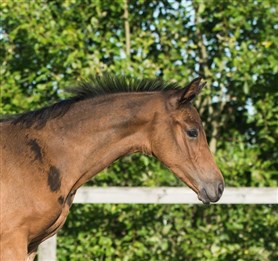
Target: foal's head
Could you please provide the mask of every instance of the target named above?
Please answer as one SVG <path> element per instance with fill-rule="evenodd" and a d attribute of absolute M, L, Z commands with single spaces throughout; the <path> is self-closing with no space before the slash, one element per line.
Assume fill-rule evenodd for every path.
<path fill-rule="evenodd" d="M 154 122 L 153 130 L 151 141 L 152 153 L 168 167 L 184 182 L 198 194 L 198 198 L 204 203 L 215 202 L 219 200 L 224 190 L 224 182 L 223 177 L 215 162 L 209 149 L 205 134 L 200 117 L 197 111 L 191 103 L 196 96 L 204 86 L 201 82 L 201 78 L 197 78 L 190 83 L 184 90 L 176 90 L 165 92 L 165 111 L 156 115 Z"/>

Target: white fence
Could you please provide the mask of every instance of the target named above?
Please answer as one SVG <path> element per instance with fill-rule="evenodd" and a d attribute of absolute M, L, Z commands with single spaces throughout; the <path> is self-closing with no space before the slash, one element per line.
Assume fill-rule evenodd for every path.
<path fill-rule="evenodd" d="M 96 204 L 101 203 L 112 203 L 116 204 L 120 203 L 133 204 L 201 204 L 196 195 L 192 190 L 182 187 L 161 187 L 157 188 L 135 187 L 110 187 L 106 188 L 92 187 L 83 187 L 77 191 L 75 198 L 74 203 L 92 203 Z M 217 204 L 278 204 L 278 188 L 225 188 L 223 195 Z M 42 243 L 39 249 L 39 261 L 56 261 L 56 236 L 54 236 Z"/>

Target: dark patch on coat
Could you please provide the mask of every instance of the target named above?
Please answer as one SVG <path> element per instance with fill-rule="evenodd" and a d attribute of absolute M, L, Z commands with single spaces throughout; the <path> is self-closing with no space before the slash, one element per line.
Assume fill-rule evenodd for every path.
<path fill-rule="evenodd" d="M 76 193 L 76 189 L 75 191 L 71 191 L 66 200 L 69 207 L 72 205 L 73 200 Z"/>
<path fill-rule="evenodd" d="M 64 202 L 64 197 L 62 196 L 61 195 L 58 199 L 59 204 L 61 204 L 61 206 Z"/>
<path fill-rule="evenodd" d="M 128 110 L 133 114 L 131 115 L 137 115 L 142 108 L 144 104 L 143 104 L 140 102 L 132 100 L 133 101 L 128 101 L 124 104 L 124 108 Z"/>
<path fill-rule="evenodd" d="M 42 155 L 43 157 L 42 149 L 38 143 L 36 139 L 30 139 L 29 141 L 28 139 L 27 145 L 30 146 L 30 147 L 33 152 L 35 156 L 35 158 L 34 159 L 39 161 L 42 162 Z"/>
<path fill-rule="evenodd" d="M 48 186 L 49 186 L 51 191 L 54 192 L 58 191 L 60 189 L 61 185 L 61 180 L 60 173 L 59 169 L 58 169 L 54 166 L 50 166 L 48 173 Z"/>

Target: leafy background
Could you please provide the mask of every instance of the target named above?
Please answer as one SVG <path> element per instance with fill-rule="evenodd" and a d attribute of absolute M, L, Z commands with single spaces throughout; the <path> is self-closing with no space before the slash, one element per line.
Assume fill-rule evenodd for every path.
<path fill-rule="evenodd" d="M 2 0 L 0 4 L 0 37 L 1 115 L 16 113 L 42 107 L 65 97 L 65 88 L 92 74 L 107 72 L 141 78 L 146 77 L 160 77 L 169 81 L 177 81 L 183 85 L 198 75 L 204 76 L 209 85 L 195 103 L 203 119 L 210 146 L 225 177 L 226 185 L 238 187 L 250 186 L 254 187 L 277 186 L 278 176 L 278 98 L 277 87 L 278 30 L 277 0 L 248 0 L 244 1 L 222 0 L 164 0 L 158 1 L 128 0 L 54 0 Z M 278 222 L 278 205 L 214 205 L 207 207 L 200 205 L 84 205 L 73 205 L 64 228 L 58 233 L 58 260 L 277 260 Z M 87 184 L 93 186 L 183 186 L 179 181 L 154 159 L 137 154 L 121 159 Z"/>

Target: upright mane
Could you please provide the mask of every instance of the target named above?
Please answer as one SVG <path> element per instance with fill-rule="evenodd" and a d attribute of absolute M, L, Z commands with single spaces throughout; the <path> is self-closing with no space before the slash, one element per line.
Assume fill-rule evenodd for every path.
<path fill-rule="evenodd" d="M 73 94 L 73 96 L 83 100 L 84 99 L 90 98 L 98 96 L 116 93 L 137 92 L 144 92 L 163 91 L 177 89 L 182 88 L 176 83 L 166 82 L 159 78 L 153 79 L 136 79 L 128 77 L 120 76 L 122 77 L 117 77 L 107 74 L 103 76 L 95 76 L 86 81 L 80 82 L 77 87 L 72 88 L 68 91 Z"/>
<path fill-rule="evenodd" d="M 10 116 L 4 120 L 12 120 L 12 124 L 20 124 L 22 127 L 29 128 L 33 126 L 38 129 L 43 128 L 49 119 L 57 118 L 62 116 L 70 109 L 71 105 L 79 101 L 105 95 L 117 93 L 138 92 L 146 92 L 163 91 L 180 89 L 181 87 L 176 83 L 166 82 L 159 78 L 155 79 L 144 79 L 140 80 L 127 77 L 118 77 L 105 74 L 107 75 L 90 77 L 90 79 L 81 82 L 75 87 L 69 88 L 67 91 L 73 95 L 69 98 L 58 102 L 52 105 L 36 110 L 16 115 Z"/>

